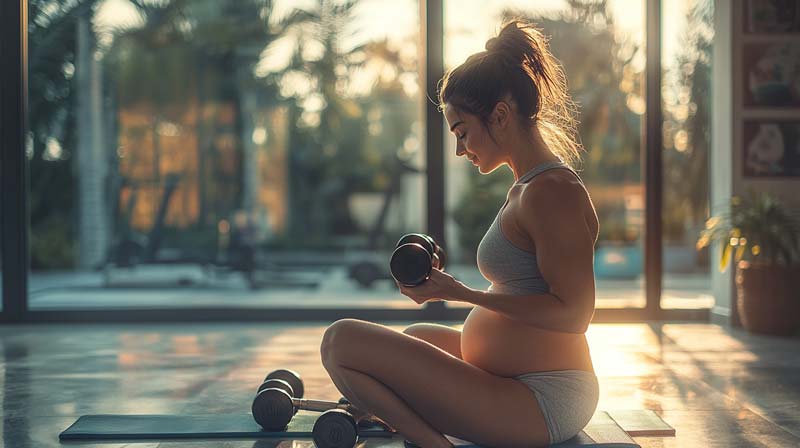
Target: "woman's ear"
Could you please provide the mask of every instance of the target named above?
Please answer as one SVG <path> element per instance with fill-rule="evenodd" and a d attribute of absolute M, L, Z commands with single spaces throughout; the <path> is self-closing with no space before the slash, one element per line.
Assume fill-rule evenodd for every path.
<path fill-rule="evenodd" d="M 508 103 L 504 101 L 499 101 L 495 106 L 492 115 L 492 122 L 501 128 L 505 128 L 508 124 L 511 117 L 511 110 Z"/>

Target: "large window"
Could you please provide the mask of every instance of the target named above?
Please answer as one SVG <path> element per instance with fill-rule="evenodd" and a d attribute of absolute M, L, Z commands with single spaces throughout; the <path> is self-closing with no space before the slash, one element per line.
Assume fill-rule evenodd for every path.
<path fill-rule="evenodd" d="M 713 0 L 694 0 L 686 2 L 662 2 L 662 55 L 663 79 L 662 83 L 663 139 L 663 197 L 664 203 L 662 219 L 663 263 L 662 308 L 710 308 L 713 304 L 709 267 L 716 264 L 709 262 L 708 248 L 697 252 L 695 243 L 709 213 L 709 169 L 711 110 L 711 80 L 713 25 Z"/>
<path fill-rule="evenodd" d="M 645 106 L 643 85 L 645 62 L 644 33 L 644 1 L 617 0 L 595 4 L 588 2 L 551 2 L 546 6 L 531 7 L 530 2 L 445 2 L 445 62 L 448 69 L 462 63 L 470 54 L 483 50 L 485 42 L 499 31 L 499 25 L 506 17 L 522 17 L 531 20 L 550 38 L 550 50 L 561 61 L 572 97 L 579 105 L 579 134 L 585 149 L 579 170 L 592 196 L 600 221 L 600 233 L 594 265 L 597 284 L 597 306 L 601 308 L 643 308 L 645 303 L 643 287 L 643 222 L 644 192 L 641 169 L 642 140 L 641 129 Z M 511 171 L 504 167 L 488 175 L 482 175 L 469 163 L 455 156 L 455 138 L 448 132 L 446 151 L 448 227 L 454 260 L 460 261 L 464 282 L 483 287 L 488 285 L 474 266 L 477 244 L 504 202 L 508 189 L 514 181 Z"/>
<path fill-rule="evenodd" d="M 398 293 L 387 272 L 389 254 L 402 233 L 424 230 L 424 158 L 419 79 L 419 6 L 416 1 L 360 0 L 356 1 L 160 0 L 29 0 L 29 155 L 31 170 L 30 309 L 230 306 L 235 307 L 418 307 Z"/>
<path fill-rule="evenodd" d="M 443 118 L 425 114 L 436 92 L 420 88 L 436 80 L 442 38 L 445 70 L 458 65 L 496 33 L 505 18 L 529 18 L 550 37 L 550 49 L 563 65 L 572 97 L 579 107 L 578 130 L 585 151 L 578 169 L 588 187 L 601 222 L 595 260 L 598 308 L 637 309 L 610 312 L 605 316 L 641 316 L 655 308 L 658 291 L 644 279 L 662 278 L 661 308 L 709 308 L 708 254 L 694 250 L 695 237 L 708 212 L 709 103 L 713 0 L 666 1 L 634 0 L 527 2 L 341 0 L 28 0 L 28 127 L 24 151 L 28 162 L 29 256 L 28 308 L 44 318 L 56 318 L 61 310 L 81 310 L 68 316 L 100 315 L 82 311 L 167 308 L 201 308 L 199 316 L 211 314 L 206 308 L 261 318 L 291 309 L 401 309 L 410 316 L 419 306 L 399 293 L 388 272 L 388 259 L 400 235 L 410 232 L 443 232 L 447 239 L 448 271 L 473 288 L 489 286 L 476 267 L 476 246 L 501 206 L 514 177 L 507 167 L 485 176 L 454 154 L 454 136 L 445 131 L 443 163 L 439 163 L 438 133 L 426 133 L 426 126 L 443 126 Z M 645 120 L 655 84 L 645 85 L 654 63 L 661 69 L 661 128 Z M 662 193 L 661 235 L 645 235 L 646 193 Z M 661 151 L 662 185 L 645 176 L 654 151 Z M 646 40 L 646 18 L 661 21 L 661 39 Z M 662 239 L 662 272 L 646 256 Z M 436 189 L 425 191 L 444 175 L 444 210 Z M 662 135 L 660 148 L 644 147 L 652 135 Z M 428 78 L 423 79 L 426 56 L 434 58 Z M 424 310 L 438 316 L 443 309 L 436 303 Z M 1 17 L 4 27 L 16 26 L 12 17 Z M 661 61 L 645 56 L 660 47 Z M 466 310 L 456 308 L 441 315 L 456 316 Z M 9 250 L 13 237 L 4 235 Z"/>

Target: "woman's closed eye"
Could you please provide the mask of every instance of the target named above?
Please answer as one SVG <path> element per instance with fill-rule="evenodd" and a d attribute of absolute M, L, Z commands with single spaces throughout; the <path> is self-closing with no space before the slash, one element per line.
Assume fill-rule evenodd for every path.
<path fill-rule="evenodd" d="M 459 136 L 457 134 L 456 138 L 459 140 L 463 140 L 466 136 L 466 133 L 464 133 Z"/>

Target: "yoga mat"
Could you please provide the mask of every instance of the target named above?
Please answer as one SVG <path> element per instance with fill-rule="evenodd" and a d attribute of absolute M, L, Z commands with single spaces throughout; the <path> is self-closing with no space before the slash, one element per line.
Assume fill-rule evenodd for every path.
<path fill-rule="evenodd" d="M 258 438 L 291 439 L 310 438 L 313 425 L 319 413 L 307 413 L 300 411 L 283 432 L 268 432 L 261 429 L 249 414 L 233 415 L 92 415 L 83 416 L 58 436 L 62 441 L 81 440 L 143 440 L 180 439 Z M 608 413 L 599 410 L 584 430 L 571 440 L 551 446 L 562 448 L 582 447 L 633 448 L 639 447 Z M 359 432 L 359 437 L 386 437 L 386 443 L 379 445 L 389 447 L 403 447 L 403 438 L 395 434 L 379 429 L 364 429 Z M 478 447 L 466 443 L 458 446 Z"/>

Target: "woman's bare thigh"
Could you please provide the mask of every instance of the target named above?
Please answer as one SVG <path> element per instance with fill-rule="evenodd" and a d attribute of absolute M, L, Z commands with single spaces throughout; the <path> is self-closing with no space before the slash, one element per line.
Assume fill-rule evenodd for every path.
<path fill-rule="evenodd" d="M 461 331 L 445 325 L 430 323 L 416 323 L 406 328 L 403 333 L 416 337 L 432 344 L 460 359 L 463 359 L 461 353 Z"/>

